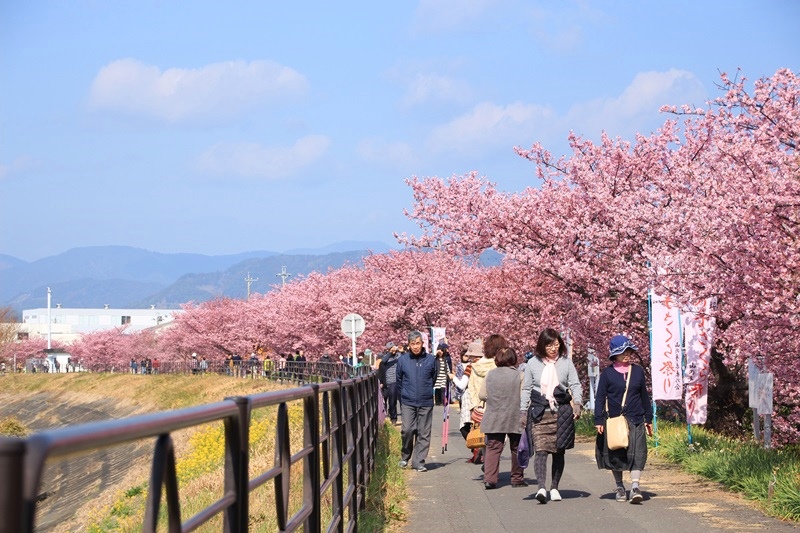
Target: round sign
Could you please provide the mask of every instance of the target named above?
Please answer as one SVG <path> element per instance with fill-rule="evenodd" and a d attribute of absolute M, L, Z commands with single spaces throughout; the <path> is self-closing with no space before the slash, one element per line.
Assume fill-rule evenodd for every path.
<path fill-rule="evenodd" d="M 342 331 L 346 336 L 351 337 L 355 336 L 356 337 L 360 336 L 365 331 L 365 323 L 363 318 L 359 315 L 354 313 L 350 313 L 342 319 L 341 327 Z"/>

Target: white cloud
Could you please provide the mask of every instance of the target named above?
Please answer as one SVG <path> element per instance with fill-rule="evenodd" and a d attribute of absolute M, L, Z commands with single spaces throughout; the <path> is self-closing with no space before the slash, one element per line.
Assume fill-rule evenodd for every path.
<path fill-rule="evenodd" d="M 649 134 L 655 121 L 665 122 L 666 118 L 658 114 L 661 106 L 670 104 L 679 105 L 686 103 L 698 106 L 705 104 L 708 97 L 702 82 L 691 72 L 674 69 L 664 72 L 645 72 L 637 74 L 633 80 L 618 97 L 599 99 L 574 105 L 569 111 L 565 119 L 572 129 L 593 138 L 603 130 L 614 136 L 632 137 L 635 132 Z"/>
<path fill-rule="evenodd" d="M 41 162 L 27 155 L 23 155 L 16 158 L 8 164 L 4 164 L 0 163 L 0 180 L 2 180 L 27 171 L 36 169 L 41 167 Z"/>
<path fill-rule="evenodd" d="M 402 99 L 403 105 L 412 106 L 427 103 L 432 101 L 457 102 L 464 102 L 469 100 L 472 92 L 468 83 L 448 76 L 432 73 L 420 73 L 415 74 L 407 84 L 406 92 Z"/>
<path fill-rule="evenodd" d="M 435 153 L 449 151 L 459 154 L 480 154 L 511 146 L 526 146 L 539 141 L 545 145 L 565 142 L 569 129 L 586 138 L 597 140 L 601 131 L 605 130 L 613 137 L 619 136 L 633 140 L 634 133 L 650 134 L 668 118 L 659 113 L 661 106 L 670 104 L 679 105 L 685 103 L 702 106 L 708 98 L 702 83 L 690 72 L 673 69 L 666 72 L 646 72 L 638 74 L 619 96 L 593 100 L 573 105 L 565 115 L 559 115 L 550 107 L 519 102 L 507 105 L 485 102 L 477 105 L 468 112 L 434 129 L 428 139 L 428 148 Z"/>
<path fill-rule="evenodd" d="M 520 144 L 527 144 L 531 139 L 540 137 L 539 132 L 546 131 L 549 125 L 554 119 L 554 112 L 548 107 L 530 104 L 516 103 L 503 106 L 487 102 L 475 106 L 470 112 L 434 129 L 428 140 L 429 147 L 435 152 L 450 151 L 462 153 L 479 153 L 491 150 L 499 146 L 509 147 Z"/>
<path fill-rule="evenodd" d="M 424 32 L 435 32 L 453 30 L 474 22 L 480 22 L 483 15 L 497 7 L 504 0 L 420 0 L 414 18 L 414 24 L 417 29 Z"/>
<path fill-rule="evenodd" d="M 412 147 L 408 143 L 398 142 L 387 142 L 380 139 L 366 139 L 359 142 L 357 149 L 357 153 L 364 161 L 384 163 L 391 165 L 412 165 L 415 159 Z"/>
<path fill-rule="evenodd" d="M 323 156 L 330 145 L 330 139 L 322 135 L 311 135 L 299 139 L 290 147 L 269 147 L 254 143 L 217 143 L 204 152 L 198 159 L 197 168 L 208 174 L 270 180 L 287 177 L 312 164 Z"/>
<path fill-rule="evenodd" d="M 307 82 L 305 77 L 294 70 L 270 61 L 233 61 L 212 64 L 196 69 L 170 68 L 162 72 L 157 66 L 147 65 L 134 59 L 122 59 L 111 63 L 102 68 L 93 81 L 89 92 L 89 104 L 92 109 L 108 110 L 174 122 L 227 118 L 235 116 L 254 107 L 271 103 L 307 91 Z"/>

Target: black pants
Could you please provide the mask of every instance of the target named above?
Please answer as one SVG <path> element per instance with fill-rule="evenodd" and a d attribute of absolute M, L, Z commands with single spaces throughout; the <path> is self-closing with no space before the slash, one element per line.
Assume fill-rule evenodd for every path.
<path fill-rule="evenodd" d="M 445 400 L 445 392 L 446 392 L 445 388 L 435 388 L 434 391 L 434 401 L 435 405 L 443 405 L 443 404 Z"/>
<path fill-rule="evenodd" d="M 398 416 L 397 406 L 399 401 L 399 389 L 396 382 L 390 384 L 384 385 L 384 390 L 386 391 L 386 395 L 388 406 L 388 411 L 389 417 L 393 422 L 397 420 Z"/>

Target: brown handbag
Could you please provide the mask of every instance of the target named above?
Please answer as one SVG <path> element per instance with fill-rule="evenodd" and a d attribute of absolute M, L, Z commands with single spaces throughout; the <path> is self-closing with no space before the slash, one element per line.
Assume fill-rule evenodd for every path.
<path fill-rule="evenodd" d="M 480 430 L 480 424 L 473 424 L 473 426 L 466 438 L 466 446 L 470 449 L 477 449 L 485 447 L 485 437 L 484 433 Z"/>

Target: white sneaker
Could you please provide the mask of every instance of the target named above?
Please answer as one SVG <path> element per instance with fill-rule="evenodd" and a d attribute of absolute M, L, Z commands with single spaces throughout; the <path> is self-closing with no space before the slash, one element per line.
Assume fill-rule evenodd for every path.
<path fill-rule="evenodd" d="M 536 494 L 535 497 L 539 502 L 543 504 L 547 502 L 547 493 L 545 489 L 544 488 L 540 488 Z"/>
<path fill-rule="evenodd" d="M 550 500 L 553 501 L 561 501 L 562 499 L 559 490 L 554 488 L 550 490 Z"/>

